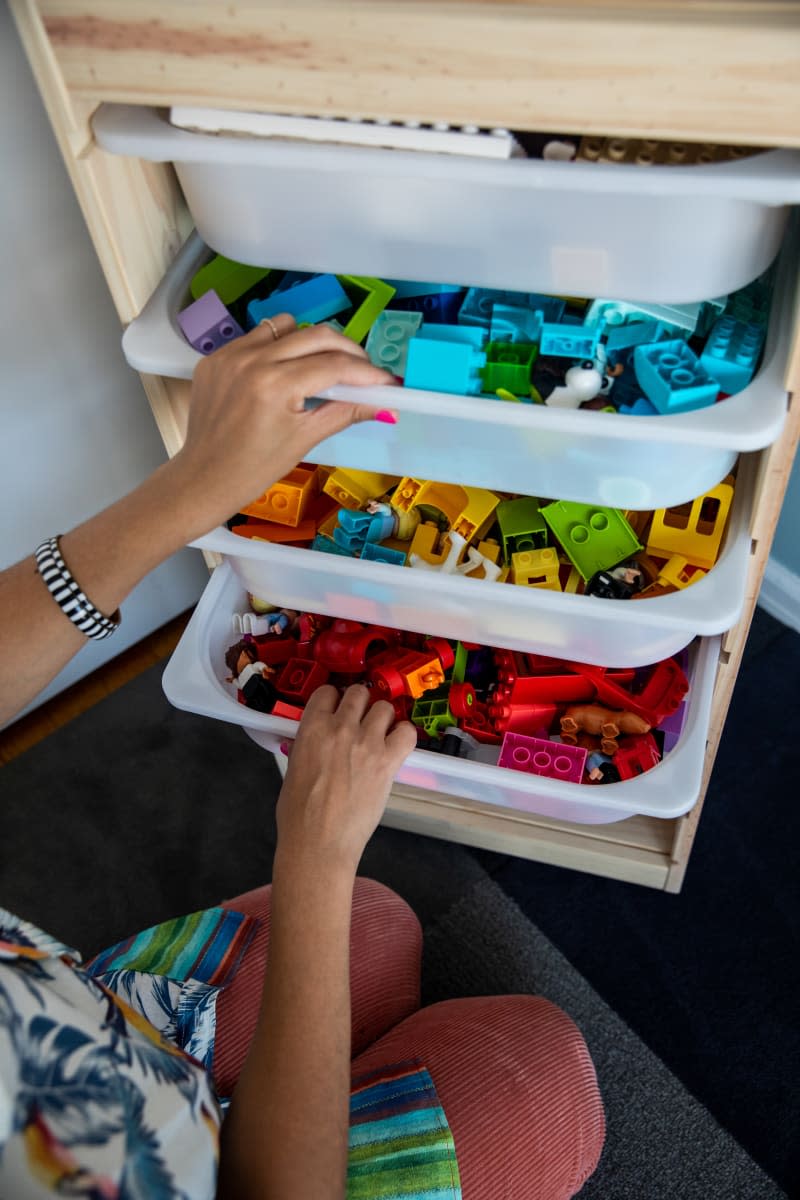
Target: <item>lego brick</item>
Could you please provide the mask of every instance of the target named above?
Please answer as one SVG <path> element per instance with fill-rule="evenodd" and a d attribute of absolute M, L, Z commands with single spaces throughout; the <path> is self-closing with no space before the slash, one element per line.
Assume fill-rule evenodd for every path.
<path fill-rule="evenodd" d="M 303 713 L 303 708 L 299 706 L 293 705 L 281 700 L 277 700 L 273 706 L 271 715 L 299 721 Z"/>
<path fill-rule="evenodd" d="M 260 300 L 252 300 L 247 307 L 247 317 L 250 327 L 267 318 L 272 318 L 279 313 L 288 312 L 299 322 L 317 323 L 334 316 L 350 307 L 350 299 L 335 275 L 326 274 L 316 276 L 285 291 Z"/>
<path fill-rule="evenodd" d="M 559 562 L 556 550 L 552 547 L 546 547 L 542 549 L 516 552 L 511 555 L 511 579 L 514 584 L 557 591 L 561 591 Z"/>
<path fill-rule="evenodd" d="M 222 302 L 227 305 L 244 296 L 248 291 L 273 273 L 269 268 L 256 267 L 236 262 L 217 254 L 212 260 L 201 268 L 193 277 L 190 284 L 190 293 L 195 301 L 210 290 L 214 290 Z"/>
<path fill-rule="evenodd" d="M 429 390 L 455 394 L 476 394 L 480 392 L 482 384 L 480 372 L 486 361 L 486 354 L 467 344 L 412 337 L 408 342 L 405 381 L 405 386 L 422 390 Z"/>
<path fill-rule="evenodd" d="M 315 537 L 311 544 L 310 549 L 315 551 L 347 557 L 353 558 L 358 556 L 351 551 L 339 545 L 330 537 L 325 534 L 318 533 Z"/>
<path fill-rule="evenodd" d="M 188 342 L 201 354 L 207 355 L 243 334 L 243 330 L 239 326 L 214 290 L 209 290 L 198 299 L 177 314 L 177 320 Z"/>
<path fill-rule="evenodd" d="M 620 781 L 633 778 L 651 769 L 659 763 L 661 756 L 654 738 L 650 732 L 638 737 L 627 738 L 614 754 L 612 760 L 619 773 Z"/>
<path fill-rule="evenodd" d="M 542 515 L 569 558 L 587 582 L 597 572 L 614 566 L 642 549 L 633 531 L 621 512 L 615 509 L 566 501 L 556 501 L 540 509 Z"/>
<path fill-rule="evenodd" d="M 655 416 L 659 415 L 659 411 L 649 400 L 644 397 L 640 397 L 631 404 L 622 404 L 618 407 L 617 412 L 623 415 L 646 416 Z"/>
<path fill-rule="evenodd" d="M 297 271 L 286 271 L 283 275 L 278 284 L 272 293 L 273 296 L 285 292 L 299 284 L 307 281 L 313 278 L 313 274 L 309 272 Z"/>
<path fill-rule="evenodd" d="M 326 683 L 329 677 L 329 671 L 318 662 L 311 659 L 289 658 L 275 682 L 276 689 L 284 699 L 305 704 L 316 689 Z"/>
<path fill-rule="evenodd" d="M 370 664 L 369 681 L 381 699 L 393 699 L 405 694 L 416 700 L 425 692 L 439 687 L 446 680 L 439 658 L 426 652 L 420 652 L 397 647 L 382 653 Z"/>
<path fill-rule="evenodd" d="M 364 560 L 382 562 L 397 565 L 405 565 L 407 557 L 407 552 L 371 542 L 367 542 L 363 547 L 360 557 Z"/>
<path fill-rule="evenodd" d="M 281 524 L 274 522 L 252 519 L 245 524 L 232 526 L 232 532 L 252 539 L 265 541 L 275 544 L 279 544 L 303 542 L 311 542 L 316 534 L 316 522 L 311 518 L 305 518 L 295 526 Z"/>
<path fill-rule="evenodd" d="M 397 476 L 366 471 L 338 469 L 330 473 L 323 486 L 323 492 L 347 509 L 359 509 L 371 499 L 376 499 L 386 494 L 397 482 Z"/>
<path fill-rule="evenodd" d="M 457 324 L 424 324 L 419 330 L 416 336 L 421 338 L 468 344 L 480 351 L 486 347 L 487 337 L 486 332 L 482 327 L 474 326 L 465 326 Z"/>
<path fill-rule="evenodd" d="M 734 484 L 727 479 L 689 504 L 654 511 L 647 542 L 647 554 L 667 559 L 679 554 L 695 566 L 710 570 L 716 562 L 734 494 Z"/>
<path fill-rule="evenodd" d="M 766 332 L 765 327 L 755 323 L 745 323 L 724 315 L 713 325 L 700 358 L 700 363 L 726 393 L 732 394 L 741 390 L 751 381 L 757 367 Z"/>
<path fill-rule="evenodd" d="M 659 321 L 665 329 L 676 330 L 675 336 L 680 336 L 680 330 L 686 338 L 694 332 L 700 315 L 702 303 L 696 302 L 680 305 L 669 305 L 644 302 L 629 303 L 624 301 L 601 299 L 597 298 L 589 307 L 584 317 L 586 325 L 594 325 L 603 321 L 607 327 L 617 328 L 622 325 L 648 320 Z"/>
<path fill-rule="evenodd" d="M 395 290 L 395 299 L 450 293 L 463 293 L 463 288 L 457 285 L 389 279 L 384 281 Z"/>
<path fill-rule="evenodd" d="M 277 482 L 260 497 L 240 510 L 243 514 L 285 525 L 297 526 L 301 522 L 312 499 L 316 496 L 318 488 L 318 479 L 316 469 L 298 466 Z"/>
<path fill-rule="evenodd" d="M 531 774 L 572 782 L 581 782 L 588 751 L 580 747 L 563 745 L 550 740 L 513 733 L 507 733 L 503 740 L 498 766 L 505 767 Z"/>
<path fill-rule="evenodd" d="M 514 552 L 545 548 L 548 540 L 548 527 L 541 514 L 539 500 L 533 497 L 519 497 L 515 499 L 500 501 L 496 511 L 496 517 L 501 533 L 504 559 L 508 561 Z"/>
<path fill-rule="evenodd" d="M 487 361 L 482 373 L 484 391 L 494 391 L 499 388 L 506 389 L 516 395 L 526 395 L 530 393 L 532 368 L 538 353 L 536 346 L 528 343 L 492 342 L 486 346 Z"/>
<path fill-rule="evenodd" d="M 512 308 L 528 309 L 533 313 L 539 312 L 543 315 L 539 318 L 554 322 L 560 322 L 566 305 L 561 298 L 534 293 L 478 288 L 469 288 L 464 298 L 458 317 L 459 324 L 482 326 L 488 331 L 494 316 L 494 309 L 496 305 Z"/>
<path fill-rule="evenodd" d="M 771 271 L 762 276 L 733 293 L 728 297 L 724 312 L 738 321 L 766 326 L 768 322 L 772 292 Z"/>
<path fill-rule="evenodd" d="M 342 331 L 345 336 L 357 343 L 361 343 L 366 337 L 377 318 L 394 296 L 394 289 L 384 281 L 373 277 L 341 275 L 337 279 L 344 289 L 353 310 Z"/>
<path fill-rule="evenodd" d="M 422 322 L 422 315 L 418 313 L 395 312 L 391 310 L 386 310 L 378 315 L 368 334 L 365 348 L 372 363 L 377 366 L 390 371 L 399 377 L 403 377 L 405 373 L 408 340 L 416 334 Z"/>
<path fill-rule="evenodd" d="M 447 699 L 435 699 L 422 698 L 415 700 L 410 719 L 432 737 L 439 737 L 444 730 L 456 725 L 456 720 L 449 707 Z"/>
<path fill-rule="evenodd" d="M 713 404 L 720 390 L 717 382 L 711 378 L 692 349 L 680 339 L 636 346 L 634 353 L 634 365 L 636 377 L 645 395 L 661 414 L 692 411 Z"/>
<path fill-rule="evenodd" d="M 546 323 L 541 325 L 539 345 L 539 353 L 544 356 L 566 357 L 584 359 L 595 359 L 602 329 L 602 323 L 586 326 L 555 323 Z"/>
<path fill-rule="evenodd" d="M 659 321 L 649 319 L 627 323 L 623 323 L 606 331 L 605 342 L 607 354 L 611 355 L 634 347 L 641 344 L 649 344 L 659 341 L 664 335 L 666 331 L 665 325 Z"/>
<path fill-rule="evenodd" d="M 415 312 L 421 313 L 426 324 L 437 323 L 451 324 L 457 321 L 463 298 L 463 290 L 459 291 L 400 298 L 393 298 L 391 306 L 392 310 Z"/>
<path fill-rule="evenodd" d="M 543 317 L 542 306 L 537 303 L 536 309 L 521 307 L 511 304 L 495 303 L 492 308 L 489 340 L 493 342 L 529 342 L 538 343 Z M 556 301 L 553 305 L 548 306 L 548 320 L 555 322 L 559 320 L 564 307 L 563 302 Z"/>

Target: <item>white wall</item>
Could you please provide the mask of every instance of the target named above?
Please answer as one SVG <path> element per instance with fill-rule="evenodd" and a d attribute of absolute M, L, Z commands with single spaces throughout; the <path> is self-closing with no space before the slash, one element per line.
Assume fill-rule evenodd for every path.
<path fill-rule="evenodd" d="M 44 537 L 67 530 L 136 486 L 166 455 L 137 375 L 126 366 L 120 350 L 120 326 L 57 147 L 7 7 L 0 2 L 0 263 L 0 492 L 0 569 L 29 554 Z M 145 579 L 123 606 L 123 626 L 110 640 L 88 644 L 45 692 L 38 703 L 61 690 L 195 603 L 208 577 L 200 552 L 186 549 Z M 3 629 L 0 640 L 13 636 L 13 630 Z"/>

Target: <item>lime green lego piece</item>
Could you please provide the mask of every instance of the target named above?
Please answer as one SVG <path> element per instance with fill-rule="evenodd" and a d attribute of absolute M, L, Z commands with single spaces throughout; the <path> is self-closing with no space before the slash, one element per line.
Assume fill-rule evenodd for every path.
<path fill-rule="evenodd" d="M 538 347 L 531 343 L 518 343 L 492 342 L 486 347 L 487 361 L 481 372 L 484 391 L 494 392 L 501 388 L 521 397 L 529 395 L 531 387 L 531 372 L 538 353 Z"/>
<path fill-rule="evenodd" d="M 378 315 L 382 312 L 395 293 L 395 288 L 377 278 L 345 275 L 338 275 L 337 278 L 353 304 L 353 313 L 343 330 L 343 334 L 358 344 L 365 339 Z"/>
<path fill-rule="evenodd" d="M 447 728 L 457 724 L 446 699 L 433 700 L 425 699 L 418 699 L 412 709 L 411 720 L 431 736 L 438 736 Z"/>
<path fill-rule="evenodd" d="M 271 274 L 279 276 L 281 272 L 274 272 L 270 269 L 241 264 L 218 254 L 194 275 L 190 284 L 190 291 L 194 301 L 213 288 L 222 302 L 227 305 L 238 299 L 258 283 Z M 276 277 L 273 282 L 278 282 Z"/>
<path fill-rule="evenodd" d="M 548 527 L 543 517 L 538 499 L 531 497 L 519 498 L 500 502 L 495 513 L 501 534 L 504 559 L 507 564 L 513 553 L 545 548 L 548 543 Z"/>
<path fill-rule="evenodd" d="M 460 683 L 464 682 L 468 656 L 468 652 L 460 641 L 456 643 L 454 663 L 452 670 L 451 683 Z"/>
<path fill-rule="evenodd" d="M 611 568 L 642 549 L 631 526 L 619 510 L 600 506 L 568 501 L 556 501 L 540 509 L 541 513 L 567 555 L 586 582 L 597 572 Z"/>

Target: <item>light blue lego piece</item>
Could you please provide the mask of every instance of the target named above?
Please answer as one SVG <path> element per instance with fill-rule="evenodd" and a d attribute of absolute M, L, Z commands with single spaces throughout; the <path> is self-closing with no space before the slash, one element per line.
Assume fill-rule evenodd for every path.
<path fill-rule="evenodd" d="M 420 338 L 469 344 L 479 350 L 483 348 L 487 340 L 487 333 L 485 328 L 478 326 L 448 325 L 441 324 L 425 324 L 419 330 L 416 336 Z"/>
<path fill-rule="evenodd" d="M 557 297 L 547 296 L 542 294 L 478 288 L 470 288 L 467 292 L 461 307 L 458 318 L 459 324 L 480 325 L 489 330 L 495 304 L 543 312 L 543 318 L 556 323 L 561 320 L 565 307 L 565 302 Z"/>
<path fill-rule="evenodd" d="M 758 324 L 766 326 L 769 314 L 772 292 L 771 270 L 764 275 L 729 296 L 725 309 L 725 313 L 740 321 Z"/>
<path fill-rule="evenodd" d="M 405 552 L 368 541 L 364 546 L 360 557 L 364 560 L 383 562 L 398 565 L 404 565 L 406 561 L 407 555 Z"/>
<path fill-rule="evenodd" d="M 271 293 L 273 296 L 286 291 L 298 285 L 313 278 L 312 274 L 308 272 L 296 271 L 287 271 L 276 288 Z"/>
<path fill-rule="evenodd" d="M 458 285 L 431 283 L 386 279 L 385 282 L 395 289 L 395 299 L 436 294 L 461 292 L 462 288 Z"/>
<path fill-rule="evenodd" d="M 543 317 L 543 309 L 534 310 L 505 304 L 494 304 L 492 311 L 490 333 L 490 342 L 531 342 L 538 343 Z"/>
<path fill-rule="evenodd" d="M 658 410 L 653 406 L 649 400 L 644 397 L 639 397 L 632 405 L 626 404 L 620 405 L 617 411 L 622 415 L 650 416 L 659 415 Z"/>
<path fill-rule="evenodd" d="M 543 323 L 540 330 L 539 349 L 540 355 L 588 359 L 594 359 L 597 353 L 597 349 L 604 324 L 600 322 L 592 326 L 574 325 L 558 323 Z"/>
<path fill-rule="evenodd" d="M 366 343 L 366 351 L 372 363 L 402 377 L 405 371 L 408 340 L 416 334 L 422 323 L 422 313 L 387 310 L 383 310 L 377 317 L 370 330 Z"/>
<path fill-rule="evenodd" d="M 614 326 L 607 334 L 606 341 L 606 347 L 608 355 L 628 349 L 641 344 L 650 344 L 659 341 L 666 331 L 665 327 L 662 322 L 654 320 L 648 320 Z"/>
<path fill-rule="evenodd" d="M 252 300 L 247 308 L 248 324 L 253 327 L 266 318 L 272 318 L 279 313 L 287 312 L 294 316 L 298 324 L 302 322 L 314 323 L 321 322 L 351 307 L 351 302 L 335 275 L 320 275 L 289 288 L 286 292 L 275 293 L 263 300 Z"/>
<path fill-rule="evenodd" d="M 676 331 L 675 336 L 681 336 L 677 331 L 684 331 L 687 338 L 695 330 L 702 306 L 700 301 L 682 305 L 667 305 L 644 302 L 627 302 L 597 298 L 589 307 L 584 318 L 584 325 L 594 325 L 604 320 L 607 327 L 615 327 L 619 325 L 649 319 L 661 320 L 665 327 Z"/>
<path fill-rule="evenodd" d="M 347 557 L 354 557 L 354 555 L 347 550 L 339 546 L 330 538 L 322 534 L 317 534 L 311 544 L 310 549 L 325 553 Z"/>
<path fill-rule="evenodd" d="M 373 514 L 355 510 L 341 509 L 338 514 L 338 524 L 333 530 L 333 541 L 340 547 L 356 555 L 370 542 L 376 543 L 391 535 L 394 527 L 394 521 L 391 513 L 387 514 L 377 513 Z"/>
<path fill-rule="evenodd" d="M 724 315 L 714 324 L 699 361 L 711 377 L 719 383 L 721 390 L 731 394 L 742 390 L 750 382 L 757 366 L 766 331 L 763 325 L 738 321 L 730 316 Z"/>
<path fill-rule="evenodd" d="M 695 332 L 697 337 L 706 337 L 715 322 L 724 312 L 728 299 L 728 295 L 713 298 L 702 303 Z"/>
<path fill-rule="evenodd" d="M 719 385 L 708 374 L 691 348 L 683 340 L 675 339 L 637 347 L 634 352 L 634 368 L 637 379 L 646 396 L 661 414 L 692 411 L 713 404 L 719 392 Z"/>
<path fill-rule="evenodd" d="M 482 383 L 480 371 L 486 362 L 486 354 L 465 343 L 450 342 L 414 337 L 409 341 L 406 367 L 405 386 L 413 388 L 457 394 L 475 394 L 480 392 Z"/>

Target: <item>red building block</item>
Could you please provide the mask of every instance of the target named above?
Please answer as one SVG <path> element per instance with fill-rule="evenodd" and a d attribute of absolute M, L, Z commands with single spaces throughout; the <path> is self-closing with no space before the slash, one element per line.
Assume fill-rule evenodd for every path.
<path fill-rule="evenodd" d="M 621 781 L 633 778 L 646 772 L 658 764 L 660 760 L 658 747 L 651 733 L 632 737 L 626 737 L 625 741 L 613 755 L 612 762 L 617 767 Z"/>
<path fill-rule="evenodd" d="M 582 664 L 574 664 L 576 670 L 595 684 L 598 701 L 613 708 L 626 710 L 642 717 L 654 728 L 666 717 L 675 711 L 688 690 L 688 681 L 685 674 L 675 659 L 667 659 L 656 664 L 644 688 L 638 694 L 630 691 L 620 673 Z"/>
<path fill-rule="evenodd" d="M 296 654 L 296 643 L 292 637 L 264 636 L 254 639 L 259 660 L 274 667 L 285 663 Z"/>
<path fill-rule="evenodd" d="M 270 715 L 277 716 L 299 721 L 301 719 L 303 711 L 302 707 L 292 705 L 281 700 L 277 700 Z"/>
<path fill-rule="evenodd" d="M 329 671 L 318 662 L 311 659 L 291 658 L 286 663 L 275 684 L 277 690 L 284 699 L 305 704 L 316 689 L 326 683 L 329 677 Z"/>
<path fill-rule="evenodd" d="M 501 736 L 493 727 L 486 705 L 478 701 L 471 708 L 469 718 L 459 720 L 459 727 L 483 744 L 499 745 L 502 740 Z"/>
<path fill-rule="evenodd" d="M 496 729 L 502 733 L 515 732 L 531 735 L 537 734 L 541 731 L 548 731 L 561 710 L 557 704 L 542 703 L 527 705 L 498 704 L 493 702 L 489 707 L 489 715 Z"/>
<path fill-rule="evenodd" d="M 381 698 L 391 700 L 407 695 L 416 699 L 426 691 L 440 686 L 444 681 L 444 673 L 439 659 L 428 652 L 409 650 L 400 647 L 385 651 L 370 663 L 368 680 Z"/>
<path fill-rule="evenodd" d="M 369 662 L 398 640 L 394 632 L 380 627 L 366 626 L 358 622 L 343 620 L 335 620 L 330 627 L 317 634 L 312 643 L 314 659 L 330 671 L 347 675 L 353 675 L 365 671 Z"/>

